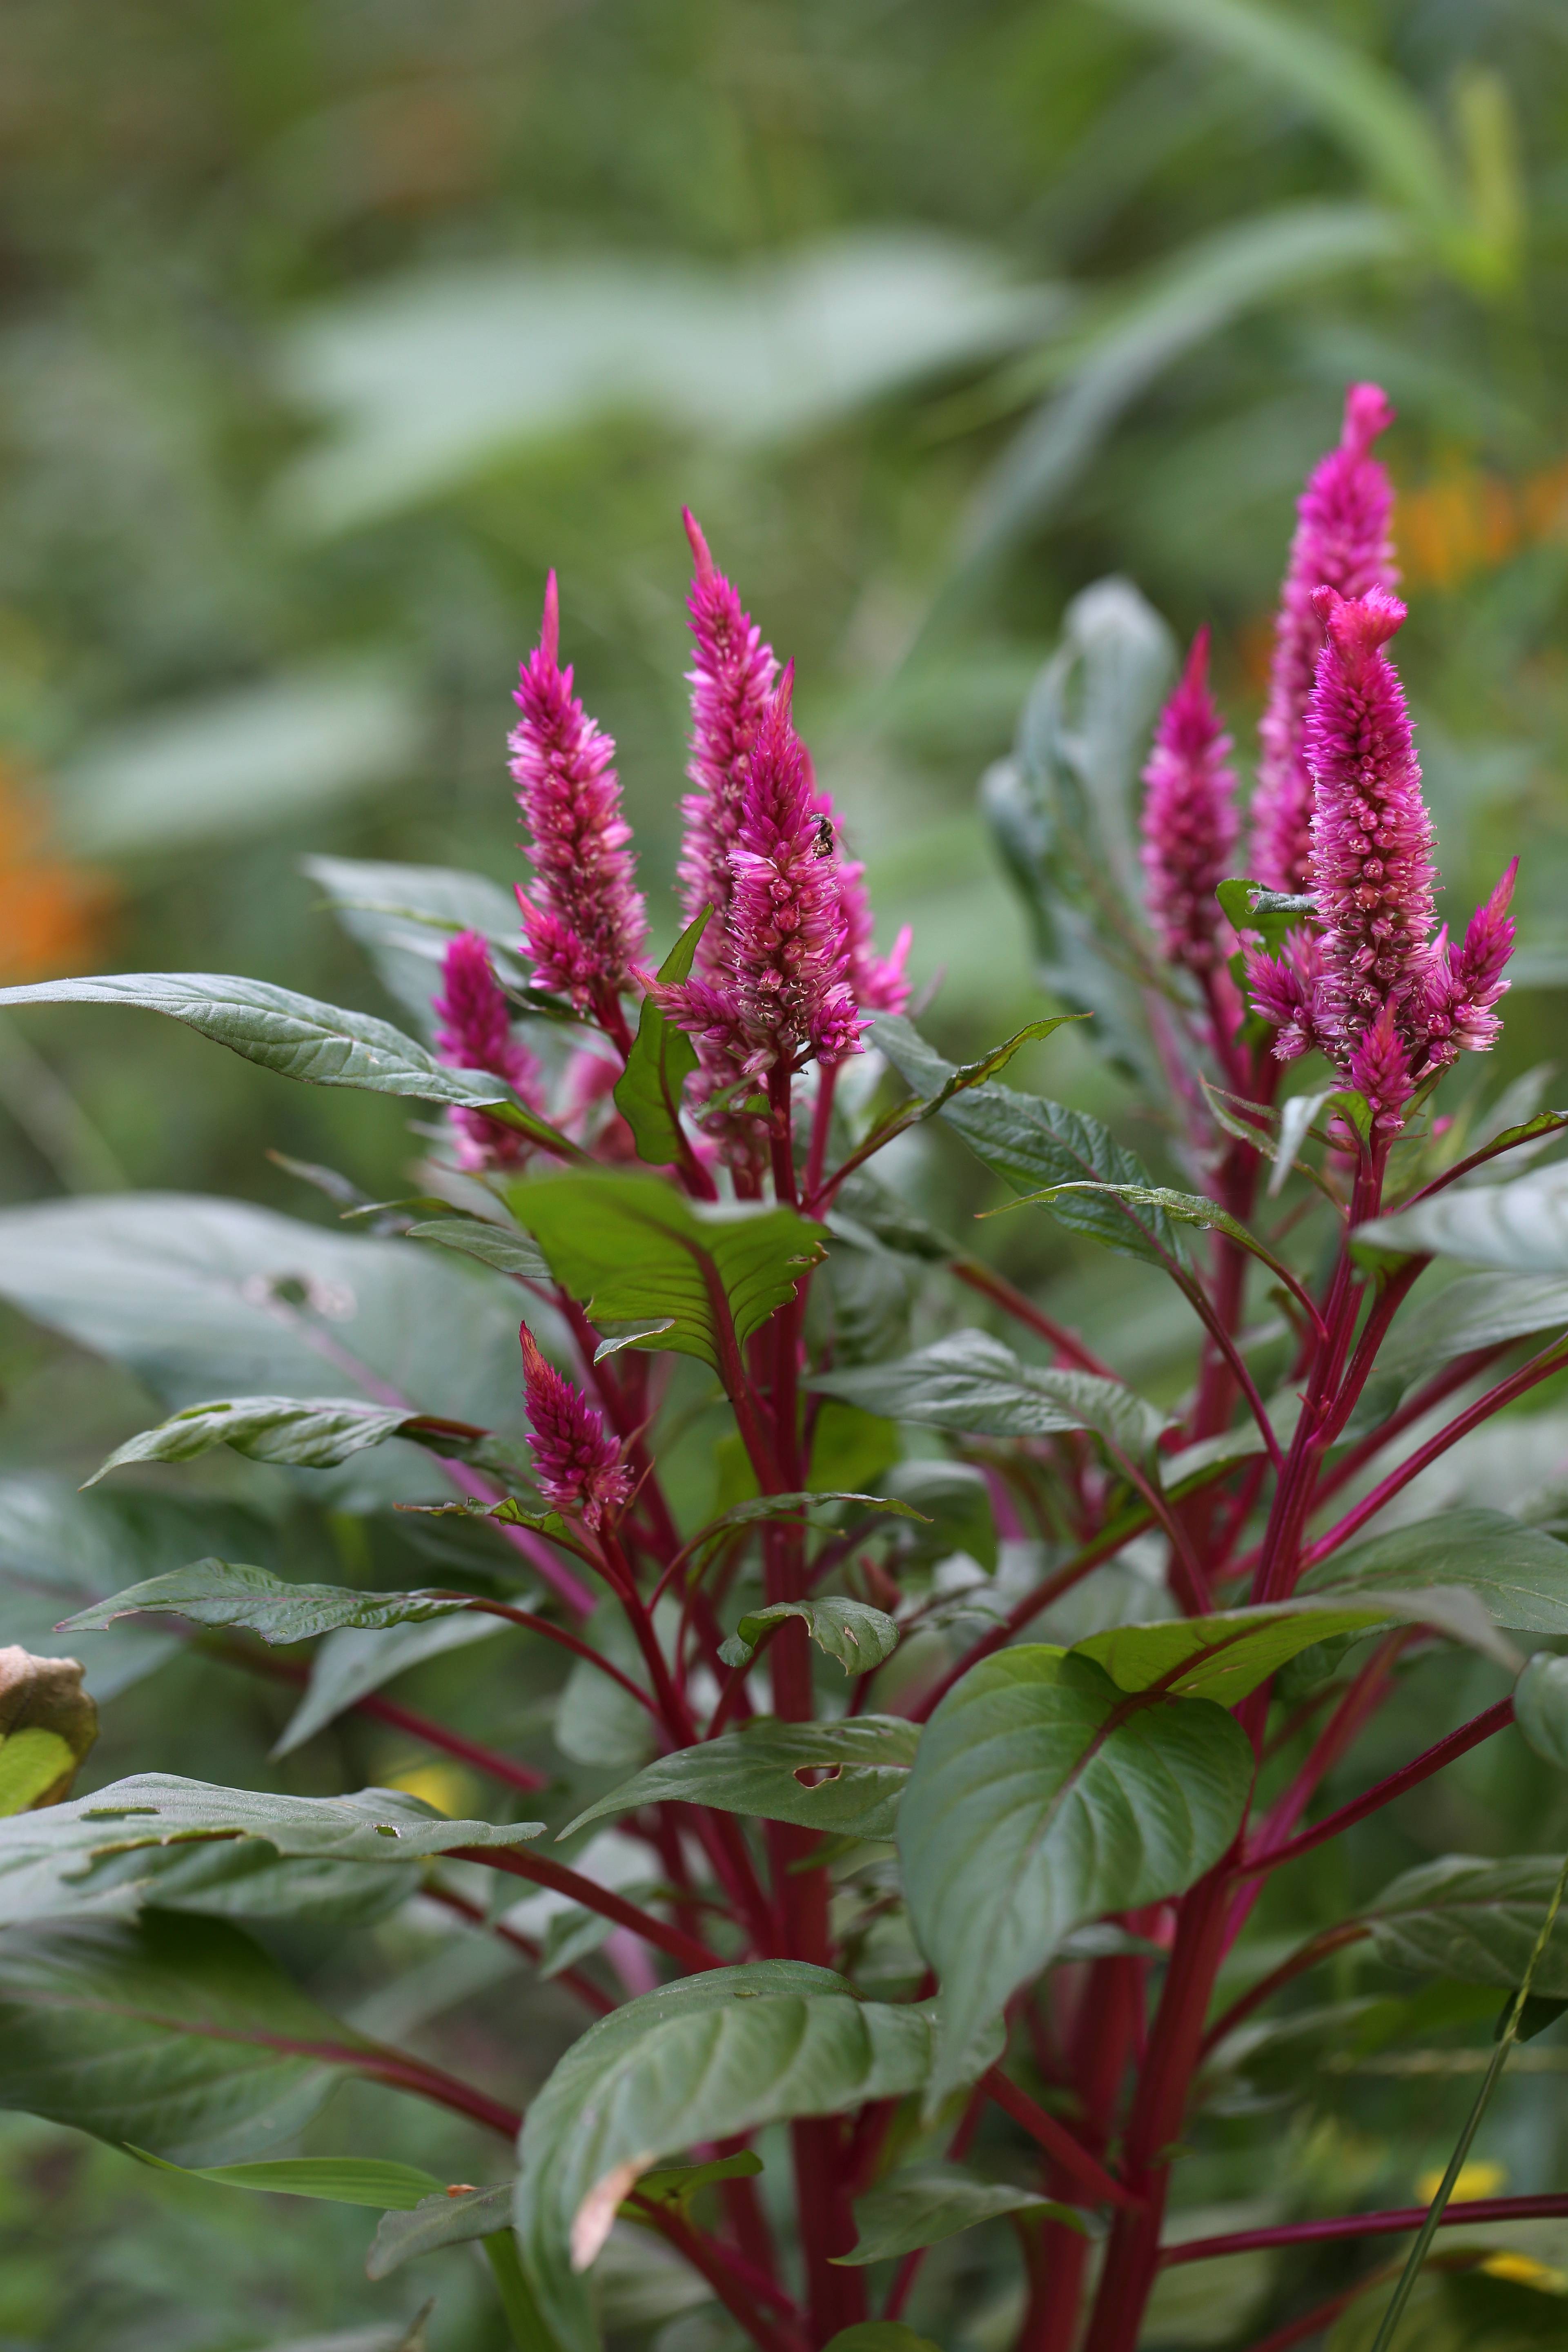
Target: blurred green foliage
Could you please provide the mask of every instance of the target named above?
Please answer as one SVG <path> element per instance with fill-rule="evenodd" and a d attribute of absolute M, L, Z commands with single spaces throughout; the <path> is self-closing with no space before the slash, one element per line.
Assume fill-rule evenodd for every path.
<path fill-rule="evenodd" d="M 1568 334 L 1568 22 L 1556 0 L 1342 0 L 1315 8 L 1236 0 L 12 0 L 0 17 L 0 950 L 5 980 L 49 970 L 228 968 L 383 1013 L 392 1009 L 299 868 L 307 850 L 521 873 L 503 753 L 510 677 L 554 562 L 580 688 L 615 736 L 655 908 L 673 871 L 683 736 L 684 499 L 800 679 L 798 712 L 869 871 L 884 935 L 911 920 L 920 981 L 946 976 L 926 1024 L 945 1049 L 973 1051 L 1040 1013 L 1021 920 L 994 872 L 973 799 L 1072 593 L 1109 571 L 1130 574 L 1180 633 L 1215 623 L 1219 682 L 1246 752 L 1294 495 L 1355 374 L 1384 383 L 1402 414 L 1389 445 L 1413 619 L 1402 641 L 1454 912 L 1521 846 L 1524 987 L 1509 999 L 1508 1071 L 1552 1054 L 1561 1016 L 1568 734 L 1568 424 L 1561 394 Z M 0 2137 L 0 2344 L 63 2352 L 278 2344 L 368 2327 L 394 2345 L 420 2299 L 409 2278 L 356 2285 L 363 2216 L 146 2179 L 107 2151 L 13 2120 Z M 268 1147 L 343 1168 L 375 1197 L 400 1192 L 414 1146 L 400 1106 L 294 1087 L 135 1015 L 52 1012 L 0 1029 L 0 1187 L 7 1196 L 161 1184 L 331 1213 L 265 1157 Z M 119 1704 L 93 1775 L 137 1765 L 258 1780 L 290 1699 L 183 1662 Z M 85 1469 L 145 1416 L 127 1381 L 7 1318 L 0 1359 L 4 1465 Z M 1418 2079 L 1347 2078 L 1333 2115 L 1288 2152 L 1301 2175 L 1401 2202 L 1469 2095 L 1437 2071 Z M 1368 1885 L 1436 1850 L 1562 1844 L 1501 1742 L 1367 1833 Z M 1017 1278 L 1053 1276 L 1053 1312 L 1121 1311 L 1117 1368 L 1157 1386 L 1173 1339 L 1163 1294 L 1136 1268 L 1075 1259 L 1043 1219 L 998 1229 Z M 1223 2294 L 1204 2271 L 1173 2273 L 1163 2342 L 1234 2342 L 1263 2281 L 1237 2264 Z M 417 1760 L 381 1728 L 348 1721 L 289 1769 L 300 1788 L 384 1777 Z M 1510 2084 L 1497 2130 L 1522 2178 L 1547 2172 L 1556 2127 L 1550 2072 Z M 447 2263 L 437 2344 L 500 2343 L 483 2274 Z M 943 1224 L 979 1205 L 973 1166 L 931 1137 L 910 1186 Z M 533 1701 L 496 1664 L 459 1680 L 480 1735 L 527 1737 Z M 409 2156 L 394 2101 L 359 2091 L 336 2102 L 313 2147 L 363 2140 Z M 1053 1090 L 1120 1109 L 1114 1082 L 1065 1031 L 1050 1047 Z M 1426 1736 L 1419 1670 L 1379 1729 L 1391 1762 Z M 1247 2193 L 1218 2126 L 1192 2197 Z M 1002 2340 L 995 2273 L 975 2272 L 971 2344 Z M 341 1573 L 371 1578 L 363 1522 L 342 1520 Z M 379 1964 L 364 1937 L 337 1963 L 368 2000 Z M 558 2038 L 518 2061 L 538 2081 L 576 2022 L 563 1996 Z M 438 2158 L 419 2116 L 418 2161 L 477 2161 L 459 2126 Z M 409 1687 L 436 1706 L 454 1662 L 431 1661 Z M 468 2071 L 495 2063 L 481 2009 Z M 931 2266 L 962 2275 L 968 2240 Z"/>

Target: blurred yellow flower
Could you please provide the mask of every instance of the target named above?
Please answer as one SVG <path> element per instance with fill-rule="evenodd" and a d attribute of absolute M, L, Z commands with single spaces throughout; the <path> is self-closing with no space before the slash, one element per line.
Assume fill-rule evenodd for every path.
<path fill-rule="evenodd" d="M 1507 2168 L 1493 2161 L 1475 2160 L 1462 2166 L 1450 2198 L 1450 2203 L 1467 2202 L 1495 2197 L 1506 2187 L 1508 2179 Z M 1442 2168 L 1434 2168 L 1417 2177 L 1415 2194 L 1421 2203 L 1429 2204 L 1440 2187 L 1443 2177 Z"/>
<path fill-rule="evenodd" d="M 479 1787 L 474 1776 L 459 1767 L 446 1763 L 431 1763 L 391 1776 L 384 1785 L 412 1795 L 451 1819 L 478 1819 Z"/>

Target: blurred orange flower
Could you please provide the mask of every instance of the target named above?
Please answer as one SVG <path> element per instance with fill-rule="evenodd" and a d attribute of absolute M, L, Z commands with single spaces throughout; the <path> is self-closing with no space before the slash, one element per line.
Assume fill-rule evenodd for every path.
<path fill-rule="evenodd" d="M 7 984 L 90 967 L 115 894 L 107 877 L 76 865 L 49 848 L 46 814 L 20 761 L 0 751 L 0 983 Z"/>

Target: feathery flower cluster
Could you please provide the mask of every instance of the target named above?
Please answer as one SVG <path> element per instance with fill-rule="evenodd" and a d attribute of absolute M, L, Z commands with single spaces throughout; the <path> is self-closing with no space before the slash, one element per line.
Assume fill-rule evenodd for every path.
<path fill-rule="evenodd" d="M 631 1472 L 621 1461 L 617 1446 L 605 1428 L 603 1416 L 565 1377 L 544 1359 L 525 1322 L 520 1326 L 527 1411 L 531 1428 L 530 1439 L 541 1496 L 551 1508 L 575 1514 L 595 1530 L 606 1515 L 623 1508 L 631 1493 Z"/>
<path fill-rule="evenodd" d="M 1351 600 L 1326 585 L 1315 592 L 1314 609 L 1327 630 L 1304 730 L 1305 755 L 1316 791 L 1308 881 L 1316 901 L 1317 940 L 1295 934 L 1279 961 L 1254 951 L 1247 960 L 1254 1005 L 1280 1030 L 1274 1051 L 1284 1060 L 1317 1045 L 1367 1101 L 1381 1126 L 1394 1129 L 1415 1087 L 1453 1062 L 1461 1049 L 1486 1050 L 1499 1031 L 1493 1008 L 1508 986 L 1504 972 L 1514 933 L 1507 910 L 1516 869 L 1510 867 L 1455 948 L 1443 932 L 1435 941 L 1433 838 L 1404 691 L 1384 646 L 1406 617 L 1405 605 L 1381 586 Z"/>
<path fill-rule="evenodd" d="M 537 985 L 570 996 L 580 1011 L 603 1010 L 631 980 L 647 936 L 644 901 L 634 887 L 635 865 L 612 760 L 615 747 L 572 695 L 574 672 L 559 666 L 559 606 L 554 572 L 546 586 L 540 645 L 521 667 L 514 698 L 522 715 L 510 738 L 510 766 L 530 837 L 527 846 L 537 874 L 530 891 L 517 890 Z"/>
<path fill-rule="evenodd" d="M 849 936 L 831 825 L 814 792 L 809 759 L 790 718 L 794 671 L 787 668 L 765 708 L 746 766 L 740 831 L 730 858 L 731 892 L 722 964 L 715 974 L 669 987 L 663 1001 L 679 1024 L 701 1037 L 745 1076 L 758 1076 L 806 1052 L 826 1066 L 858 1051 L 862 1022 L 849 982 Z"/>
<path fill-rule="evenodd" d="M 1213 970 L 1232 945 L 1214 892 L 1229 872 L 1238 829 L 1235 775 L 1226 760 L 1231 747 L 1207 685 L 1209 634 L 1205 626 L 1196 635 L 1182 678 L 1165 704 L 1157 722 L 1152 756 L 1142 774 L 1146 788 L 1142 852 L 1149 909 L 1165 955 L 1199 975 Z"/>
<path fill-rule="evenodd" d="M 1270 888 L 1295 894 L 1306 889 L 1314 790 L 1302 737 L 1322 631 L 1312 604 L 1315 590 L 1327 584 L 1347 599 L 1360 599 L 1374 587 L 1391 591 L 1399 580 L 1388 531 L 1394 495 L 1385 469 L 1370 453 L 1373 441 L 1394 422 L 1394 412 L 1379 386 L 1357 383 L 1347 391 L 1341 443 L 1319 463 L 1303 490 L 1279 608 L 1268 701 L 1260 723 L 1261 754 L 1253 811 L 1249 874 Z"/>
<path fill-rule="evenodd" d="M 679 868 L 686 921 L 693 921 L 706 905 L 714 910 L 697 950 L 695 968 L 699 973 L 721 968 L 732 887 L 731 861 L 741 830 L 746 765 L 773 688 L 780 665 L 743 607 L 731 583 L 716 569 L 701 530 L 689 510 L 682 509 L 683 520 L 696 564 L 688 604 L 698 658 L 688 680 L 691 688 L 690 782 L 698 788 L 681 801 L 686 830 Z"/>
<path fill-rule="evenodd" d="M 487 941 L 477 932 L 464 931 L 452 938 L 442 959 L 443 992 L 432 1005 L 439 1024 L 436 1046 L 439 1059 L 449 1066 L 484 1071 L 504 1079 L 523 1100 L 535 1105 L 541 1076 L 539 1066 L 525 1045 L 512 1037 L 509 1004 L 495 978 Z M 460 1165 L 469 1170 L 520 1164 L 531 1148 L 527 1138 L 513 1128 L 477 1109 L 454 1105 L 449 1115 Z"/>

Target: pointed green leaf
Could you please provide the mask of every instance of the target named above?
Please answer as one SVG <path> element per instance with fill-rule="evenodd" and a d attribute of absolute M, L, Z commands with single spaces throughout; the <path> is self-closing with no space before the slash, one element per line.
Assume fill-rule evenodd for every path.
<path fill-rule="evenodd" d="M 1163 1266 L 1186 1266 L 1189 1253 L 1178 1227 L 1162 1206 L 1138 1203 L 1133 1195 L 1158 1192 L 1142 1160 L 1117 1142 L 1100 1121 L 1045 1098 L 1022 1095 L 1002 1086 L 988 1085 L 956 1098 L 942 1114 L 981 1160 L 1022 1195 L 1084 1182 L 1110 1189 L 1062 1192 L 1047 1204 L 1059 1223 L 1121 1255 Z"/>
<path fill-rule="evenodd" d="M 470 1256 L 501 1272 L 528 1280 L 549 1282 L 550 1271 L 531 1237 L 515 1229 L 475 1218 L 445 1216 L 415 1223 L 408 1227 L 406 1239 L 424 1241 Z"/>
<path fill-rule="evenodd" d="M 899 1640 L 899 1626 L 885 1612 L 856 1600 L 834 1596 L 777 1603 L 742 1616 L 735 1633 L 721 1644 L 719 1655 L 731 1667 L 747 1664 L 763 1639 L 790 1619 L 802 1620 L 813 1643 L 850 1674 L 867 1673 L 890 1655 Z"/>
<path fill-rule="evenodd" d="M 719 1301 L 725 1302 L 735 1337 L 741 1343 L 792 1296 L 801 1274 L 821 1257 L 825 1230 L 785 1206 L 691 1202 L 654 1178 L 584 1172 L 570 1178 L 512 1184 L 507 1197 L 519 1223 L 533 1234 L 554 1276 L 598 1324 L 660 1324 L 635 1342 L 692 1355 L 718 1370 L 726 1339 Z"/>
<path fill-rule="evenodd" d="M 770 1961 L 705 1972 L 637 1998 L 595 2025 L 568 2051 L 530 2108 L 521 2137 L 515 2219 L 523 2264 L 544 2319 L 566 2352 L 595 2352 L 596 2339 L 584 2278 L 637 2179 L 664 2155 L 790 2117 L 837 2113 L 873 2099 L 900 2097 L 923 2084 L 930 2063 L 931 2027 L 925 2008 L 864 2002 L 833 1972 L 797 1962 Z"/>
<path fill-rule="evenodd" d="M 503 1081 L 479 1072 L 453 1070 L 437 1062 L 427 1049 L 387 1023 L 244 976 L 195 973 L 147 973 L 40 982 L 0 990 L 0 1006 L 65 1002 L 122 1005 L 163 1013 L 266 1068 L 304 1082 L 366 1090 L 442 1104 L 480 1108 L 563 1158 L 583 1161 L 587 1155 L 521 1102 Z"/>
<path fill-rule="evenodd" d="M 1459 1277 L 1431 1297 L 1418 1297 L 1399 1315 L 1378 1354 L 1377 1370 L 1406 1379 L 1426 1378 L 1458 1355 L 1568 1327 L 1568 1276 L 1502 1276 L 1488 1273 Z"/>
<path fill-rule="evenodd" d="M 510 1461 L 487 1432 L 432 1417 L 343 1398 L 305 1399 L 278 1396 L 247 1396 L 205 1402 L 183 1408 L 163 1423 L 139 1433 L 118 1447 L 85 1483 L 89 1487 L 115 1469 L 136 1462 L 192 1460 L 223 1444 L 247 1457 L 310 1468 L 332 1467 L 392 1438 L 404 1438 L 437 1454 L 506 1472 Z"/>
<path fill-rule="evenodd" d="M 371 2046 L 295 1989 L 258 1946 L 222 1921 L 153 1912 L 137 1924 L 102 1921 L 11 1931 L 0 1939 L 0 2105 L 199 2167 L 241 2160 L 297 2132 L 320 2106 L 345 2064 Z"/>
<path fill-rule="evenodd" d="M 913 1460 L 894 1465 L 882 1481 L 907 1506 L 917 1507 L 925 1527 L 900 1537 L 900 1545 L 914 1560 L 939 1560 L 955 1552 L 964 1552 L 989 1573 L 997 1565 L 998 1543 L 989 1490 L 984 1473 L 973 1465 L 955 1461 Z"/>
<path fill-rule="evenodd" d="M 902 1717 L 867 1715 L 833 1721 L 789 1723 L 763 1717 L 699 1745 L 662 1757 L 576 1816 L 559 1835 L 571 1836 L 591 1822 L 655 1803 L 678 1801 L 876 1841 L 889 1838 L 921 1738 L 921 1727 Z M 831 1774 L 810 1786 L 801 1774 Z"/>
<path fill-rule="evenodd" d="M 939 1706 L 926 1727 L 899 1814 L 898 1841 L 912 1927 L 921 1948 L 941 1977 L 942 2043 L 931 2090 L 934 2096 L 973 2076 L 978 2042 L 1018 1985 L 1035 1976 L 1074 1927 L 1182 1892 L 1224 1854 L 1239 1827 L 1253 1779 L 1252 1745 L 1229 1714 L 1208 1700 L 1123 1694 L 1096 1663 L 1042 1644 L 1015 1646 L 973 1668 Z"/>
<path fill-rule="evenodd" d="M 411 2210 L 388 2210 L 378 2230 L 365 2263 L 367 2277 L 380 2282 L 407 2261 L 448 2245 L 487 2238 L 497 2232 L 510 2230 L 514 2189 L 510 2181 L 492 2187 L 456 2194 L 446 2192 L 424 2198 Z"/>
<path fill-rule="evenodd" d="M 1563 1855 L 1523 1854 L 1499 1861 L 1463 1855 L 1447 1855 L 1400 1875 L 1363 1915 L 1379 1958 L 1394 1967 L 1467 1983 L 1514 1990 L 1522 1982 L 1563 1868 Z M 1531 1982 L 1535 1992 L 1552 1998 L 1568 1997 L 1568 1913 L 1562 1913 Z"/>
<path fill-rule="evenodd" d="M 935 2162 L 902 2168 L 854 2202 L 858 2242 L 851 2253 L 833 2258 L 847 2265 L 862 2265 L 908 2253 L 944 2240 L 985 2221 L 1012 2214 L 1055 2220 L 1082 2234 L 1089 2234 L 1093 2220 L 1072 2205 L 1044 2200 L 1036 2191 L 986 2179 L 961 2164 Z"/>
<path fill-rule="evenodd" d="M 1562 1769 L 1568 1769 L 1568 1658 L 1542 1651 L 1530 1658 L 1515 1686 L 1513 1696 L 1514 1720 L 1525 1739 L 1540 1757 Z"/>
<path fill-rule="evenodd" d="M 1294 1293 L 1300 1294 L 1300 1285 L 1289 1267 L 1237 1218 L 1207 1198 L 1154 1186 L 1113 1184 L 1079 1180 L 1025 1195 L 1007 1209 L 1038 1204 L 1058 1210 L 1066 1195 L 1096 1192 L 1113 1197 L 1141 1210 L 1158 1210 L 1173 1221 L 1222 1233 L 1268 1266 Z"/>
<path fill-rule="evenodd" d="M 1082 1372 L 1048 1370 L 1024 1364 L 1004 1343 L 981 1330 L 962 1330 L 894 1362 L 817 1375 L 811 1386 L 883 1417 L 951 1430 L 1000 1436 L 1033 1436 L 1076 1429 L 1091 1429 L 1122 1452 L 1140 1459 L 1150 1452 L 1164 1423 L 1164 1416 L 1124 1384 Z"/>
<path fill-rule="evenodd" d="M 687 1147 L 679 1119 L 684 1079 L 698 1067 L 698 1053 L 690 1036 L 672 1022 L 651 993 L 644 997 L 637 1034 L 624 1071 L 614 1089 L 614 1099 L 633 1134 L 638 1158 L 656 1167 L 678 1162 Z M 707 906 L 682 933 L 656 974 L 659 982 L 671 984 L 689 979 L 698 943 L 714 910 Z"/>
<path fill-rule="evenodd" d="M 257 2192 L 281 2193 L 381 2210 L 411 2210 L 443 2185 L 426 2171 L 398 2162 L 365 2158 L 296 2158 L 216 2167 L 184 2167 L 132 2146 L 130 2152 L 150 2166 L 223 2186 Z"/>
<path fill-rule="evenodd" d="M 67 1619 L 59 1630 L 70 1633 L 101 1630 L 120 1617 L 142 1612 L 176 1613 L 202 1625 L 245 1629 L 270 1644 L 290 1644 L 341 1628 L 376 1629 L 452 1615 L 473 1608 L 472 1596 L 436 1591 L 374 1592 L 324 1585 L 294 1584 L 258 1567 L 206 1559 L 143 1581 Z"/>
<path fill-rule="evenodd" d="M 363 1697 L 411 1668 L 433 1657 L 508 1631 L 504 1619 L 462 1612 L 426 1622 L 408 1622 L 384 1629 L 346 1627 L 329 1633 L 311 1660 L 310 1683 L 300 1704 L 270 1751 L 274 1759 L 290 1754 Z"/>
<path fill-rule="evenodd" d="M 1352 1601 L 1370 1590 L 1412 1593 L 1440 1586 L 1460 1587 L 1477 1593 L 1498 1627 L 1547 1634 L 1568 1633 L 1568 1548 L 1545 1533 L 1489 1508 L 1460 1508 L 1398 1528 L 1331 1556 L 1301 1579 L 1300 1593 Z"/>
<path fill-rule="evenodd" d="M 1392 1621 L 1427 1624 L 1507 1664 L 1512 1658 L 1475 1595 L 1459 1587 L 1439 1587 L 1416 1594 L 1366 1592 L 1360 1605 L 1337 1604 L 1327 1599 L 1303 1599 L 1188 1619 L 1127 1625 L 1093 1635 L 1074 1645 L 1070 1654 L 1092 1658 L 1122 1691 L 1138 1692 L 1158 1686 L 1173 1696 L 1210 1698 L 1228 1706 L 1237 1704 L 1292 1658 L 1320 1642 L 1369 1631 Z"/>
<path fill-rule="evenodd" d="M 1510 1273 L 1568 1275 L 1568 1164 L 1558 1163 L 1503 1185 L 1456 1184 L 1431 1198 L 1354 1229 L 1351 1241 L 1360 1253 L 1376 1255 L 1389 1253 L 1433 1255 Z"/>
<path fill-rule="evenodd" d="M 1249 878 L 1231 878 L 1220 881 L 1214 895 L 1236 932 L 1257 934 L 1266 953 L 1276 957 L 1290 931 L 1300 928 L 1316 910 L 1312 898 L 1279 893 Z"/>

